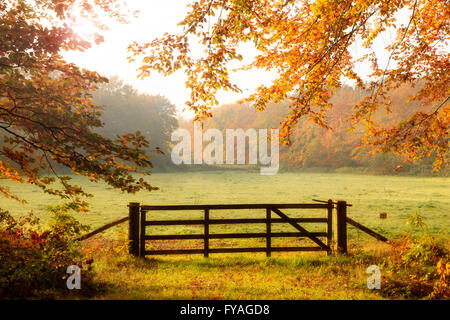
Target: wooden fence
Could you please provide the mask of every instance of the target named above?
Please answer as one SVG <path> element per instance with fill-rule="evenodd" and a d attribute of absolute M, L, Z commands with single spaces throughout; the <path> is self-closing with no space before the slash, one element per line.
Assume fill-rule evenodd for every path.
<path fill-rule="evenodd" d="M 212 205 L 142 205 L 135 203 L 129 203 L 129 251 L 131 255 L 143 257 L 147 255 L 178 254 L 203 254 L 206 258 L 211 253 L 257 252 L 265 252 L 268 257 L 274 252 L 293 251 L 326 251 L 328 255 L 334 250 L 340 253 L 347 253 L 347 220 L 346 213 L 348 204 L 344 201 L 335 202 L 329 200 L 318 203 L 302 204 L 246 204 Z M 196 239 L 203 240 L 203 248 L 195 249 L 147 250 L 146 243 L 150 241 L 163 240 L 194 240 Z M 153 226 L 168 226 L 172 225 L 203 225 L 203 233 L 197 234 L 148 235 L 145 228 Z M 233 238 L 239 239 L 250 238 L 265 238 L 265 247 L 229 248 L 210 248 L 210 239 L 231 239 Z M 229 224 L 264 224 L 266 231 L 259 233 L 210 233 L 210 225 L 227 225 Z M 265 210 L 265 218 L 244 218 L 210 219 L 210 210 L 248 210 Z M 178 220 L 152 220 L 151 211 L 168 211 L 172 215 L 174 211 L 190 212 L 199 210 L 203 212 L 203 219 Z M 307 238 L 313 241 L 317 246 L 299 247 L 272 247 L 272 239 L 277 237 L 296 237 Z M 311 209 L 324 210 L 324 218 L 291 218 L 280 210 L 286 209 Z M 310 232 L 301 225 L 306 223 L 325 223 L 327 232 Z M 295 228 L 297 232 L 272 232 L 272 225 L 281 223 L 288 224 Z"/>

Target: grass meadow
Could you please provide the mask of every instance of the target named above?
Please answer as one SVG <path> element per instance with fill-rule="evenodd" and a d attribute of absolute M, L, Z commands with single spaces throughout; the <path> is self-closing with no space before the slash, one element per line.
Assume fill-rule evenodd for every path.
<path fill-rule="evenodd" d="M 450 178 L 435 177 L 382 176 L 321 173 L 281 173 L 270 176 L 259 175 L 258 171 L 253 172 L 235 171 L 210 171 L 212 172 L 156 173 L 148 177 L 149 181 L 161 190 L 148 193 L 140 193 L 131 195 L 115 190 L 103 183 L 90 183 L 86 178 L 74 176 L 73 181 L 95 196 L 90 201 L 90 212 L 76 216 L 81 221 L 95 228 L 120 217 L 127 215 L 127 204 L 134 201 L 149 205 L 178 204 L 280 203 L 311 203 L 313 199 L 328 200 L 345 200 L 354 206 L 348 208 L 348 216 L 369 227 L 390 236 L 394 236 L 408 228 L 405 223 L 409 216 L 417 212 L 423 217 L 428 225 L 430 233 L 448 235 L 450 231 Z M 48 217 L 45 207 L 59 203 L 60 199 L 42 193 L 40 189 L 27 185 L 19 185 L 3 180 L 1 185 L 6 185 L 19 196 L 26 199 L 28 203 L 23 205 L 14 200 L 0 199 L 0 207 L 14 214 L 23 214 L 32 211 L 44 220 Z M 262 217 L 264 212 L 247 212 L 225 212 L 223 216 L 234 217 L 242 215 L 251 217 L 254 213 Z M 168 215 L 176 214 L 178 218 L 181 213 L 161 212 L 153 212 L 154 218 L 164 218 Z M 324 212 L 302 210 L 301 214 L 305 216 L 325 214 Z M 202 214 L 193 212 L 185 216 L 195 218 Z M 387 219 L 379 219 L 379 213 L 387 212 Z M 211 214 L 223 214 L 219 212 Z"/>
<path fill-rule="evenodd" d="M 181 256 L 160 256 L 144 259 L 132 258 L 127 255 L 126 238 L 127 224 L 122 224 L 86 241 L 83 245 L 87 253 L 93 256 L 98 279 L 107 289 L 95 295 L 96 299 L 375 299 L 393 298 L 381 290 L 367 290 L 365 269 L 372 264 L 379 264 L 390 252 L 390 245 L 379 242 L 349 226 L 349 256 L 328 256 L 324 253 L 273 253 L 271 258 L 266 258 L 264 253 L 250 254 L 213 254 L 206 259 L 199 255 Z M 440 177 L 380 176 L 348 174 L 300 173 L 290 172 L 269 176 L 261 176 L 258 171 L 211 171 L 207 172 L 155 173 L 148 177 L 149 181 L 161 190 L 131 195 L 121 193 L 102 183 L 89 183 L 82 177 L 74 176 L 73 180 L 94 195 L 89 212 L 76 215 L 80 221 L 94 228 L 126 215 L 128 202 L 139 202 L 146 205 L 161 204 L 296 203 L 310 203 L 313 199 L 328 200 L 345 200 L 354 206 L 348 208 L 348 216 L 391 239 L 396 238 L 402 231 L 419 232 L 406 224 L 407 218 L 417 212 L 424 218 L 430 234 L 448 241 L 450 228 L 450 178 Z M 46 206 L 59 203 L 59 199 L 44 194 L 32 186 L 9 183 L 3 180 L 2 185 L 7 185 L 14 192 L 28 201 L 24 206 L 12 200 L 0 199 L 0 208 L 5 209 L 16 215 L 32 211 L 44 220 L 48 218 Z M 202 233 L 202 226 L 172 226 L 168 227 L 151 227 L 146 231 L 150 234 Z M 229 226 L 211 226 L 210 232 L 264 232 L 265 225 L 233 225 Z M 202 217 L 202 212 L 152 212 L 152 219 L 193 219 Z M 211 211 L 211 217 L 265 217 L 265 211 Z M 154 241 L 148 244 L 149 248 L 187 248 L 201 246 L 201 242 Z M 225 239 L 209 242 L 212 247 L 259 245 L 264 246 L 264 240 L 238 240 Z M 291 217 L 325 217 L 325 210 L 282 210 Z M 274 246 L 309 245 L 309 240 L 273 239 Z M 309 224 L 304 226 L 310 231 L 324 231 L 325 224 Z M 290 225 L 273 226 L 272 231 L 296 231 Z M 381 212 L 387 213 L 386 220 L 379 217 Z"/>

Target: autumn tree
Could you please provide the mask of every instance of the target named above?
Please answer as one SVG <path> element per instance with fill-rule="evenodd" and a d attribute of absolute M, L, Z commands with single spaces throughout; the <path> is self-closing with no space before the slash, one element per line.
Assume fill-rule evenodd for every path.
<path fill-rule="evenodd" d="M 250 63 L 243 66 L 243 70 L 255 68 L 275 72 L 276 76 L 269 86 L 262 85 L 243 100 L 250 103 L 258 110 L 264 110 L 269 102 L 290 101 L 289 113 L 280 124 L 281 136 L 288 145 L 293 129 L 300 119 L 307 118 L 321 127 L 330 129 L 327 115 L 333 107 L 331 99 L 337 90 L 348 80 L 365 92 L 363 97 L 353 105 L 353 111 L 348 120 L 353 128 L 361 127 L 366 131 L 362 142 L 374 152 L 394 152 L 405 156 L 405 160 L 434 155 L 434 170 L 448 165 L 448 140 L 450 81 L 448 44 L 450 24 L 450 7 L 446 0 L 319 0 L 315 1 L 303 0 L 200 0 L 192 2 L 185 19 L 179 23 L 183 30 L 176 34 L 167 34 L 148 43 L 130 45 L 130 60 L 141 58 L 140 77 L 147 77 L 154 71 L 167 75 L 182 69 L 187 75 L 186 85 L 191 91 L 190 100 L 185 104 L 196 113 L 196 120 L 211 116 L 211 108 L 218 104 L 216 93 L 220 90 L 240 91 L 238 85 L 230 81 L 230 63 L 243 60 L 242 43 L 251 43 L 258 52 Z M 416 92 L 406 100 L 421 103 L 423 109 L 409 115 L 397 123 L 388 125 L 375 121 L 375 112 L 390 112 L 390 92 L 403 84 L 419 85 Z M 394 37 L 384 48 L 388 53 L 386 59 L 380 59 L 377 43 L 387 32 Z M 197 49 L 199 45 L 205 50 L 199 55 Z M 367 69 L 369 74 L 365 75 L 362 69 Z"/>
<path fill-rule="evenodd" d="M 0 154 L 0 177 L 22 183 L 34 184 L 46 192 L 66 199 L 77 209 L 85 209 L 86 203 L 82 196 L 91 197 L 81 187 L 70 184 L 70 176 L 59 176 L 54 169 L 55 163 L 69 168 L 75 173 L 83 175 L 96 182 L 102 180 L 114 187 L 127 192 L 135 192 L 142 189 L 153 190 L 152 186 L 141 178 L 137 180 L 132 172 L 148 173 L 146 168 L 153 166 L 143 148 L 148 146 L 148 142 L 138 133 L 123 134 L 113 140 L 96 133 L 95 129 L 101 127 L 100 107 L 92 103 L 92 93 L 98 85 L 108 80 L 95 72 L 84 70 L 64 60 L 61 55 L 63 50 L 84 50 L 90 47 L 92 42 L 102 42 L 102 36 L 95 34 L 86 40 L 78 36 L 71 26 L 71 22 L 80 17 L 90 20 L 99 32 L 106 27 L 100 23 L 102 15 L 124 22 L 132 15 L 123 10 L 114 0 L 42 0 L 38 1 L 0 0 L 0 134 L 2 138 Z M 20 199 L 19 195 L 11 193 L 7 188 L 0 186 L 0 191 L 4 196 Z"/>
<path fill-rule="evenodd" d="M 97 105 L 103 106 L 101 118 L 105 125 L 95 131 L 108 138 L 113 138 L 118 134 L 122 134 L 134 131 L 139 131 L 146 139 L 149 143 L 149 147 L 143 149 L 152 155 L 152 161 L 155 170 L 167 170 L 175 167 L 170 158 L 170 151 L 172 143 L 171 138 L 172 132 L 178 128 L 178 123 L 176 111 L 176 106 L 166 98 L 160 95 L 151 95 L 140 93 L 130 85 L 126 84 L 116 76 L 110 78 L 108 83 L 101 84 L 97 90 L 93 93 L 93 102 Z M 126 117 L 122 116 L 126 113 Z"/>

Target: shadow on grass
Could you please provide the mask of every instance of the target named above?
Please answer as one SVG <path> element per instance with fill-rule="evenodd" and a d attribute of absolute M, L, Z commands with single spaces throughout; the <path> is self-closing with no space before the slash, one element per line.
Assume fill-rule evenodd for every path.
<path fill-rule="evenodd" d="M 330 265 L 342 265 L 352 263 L 353 259 L 351 256 L 310 256 L 272 257 L 268 258 L 264 257 L 250 257 L 242 255 L 218 255 L 210 258 L 188 256 L 178 257 L 169 256 L 159 257 L 131 258 L 135 266 L 139 268 L 150 269 L 166 266 L 176 267 L 183 266 L 187 268 L 191 267 L 203 269 L 217 269 L 243 267 L 264 266 L 272 266 L 288 268 L 305 267 L 318 267 Z"/>

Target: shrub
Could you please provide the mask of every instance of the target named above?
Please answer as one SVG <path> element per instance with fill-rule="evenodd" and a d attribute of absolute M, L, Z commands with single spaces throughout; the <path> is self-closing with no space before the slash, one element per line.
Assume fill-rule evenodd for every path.
<path fill-rule="evenodd" d="M 42 227 L 39 219 L 31 213 L 25 216 L 16 219 L 7 212 L 0 210 L 0 297 L 4 299 L 29 298 L 52 298 L 69 292 L 66 286 L 66 278 L 70 275 L 66 274 L 67 267 L 74 264 L 83 267 L 83 255 L 78 242 L 70 240 L 86 229 L 67 212 L 68 208 L 61 206 L 52 209 L 52 219 L 48 226 Z M 82 292 L 88 292 L 92 287 L 92 270 L 82 270 Z"/>
<path fill-rule="evenodd" d="M 449 284 L 450 276 L 450 271 L 449 252 L 445 243 L 429 235 L 427 231 L 427 227 L 421 216 L 417 212 L 407 220 L 409 224 L 422 229 L 423 233 L 416 236 L 407 233 L 401 234 L 401 239 L 392 243 L 394 249 L 391 255 L 385 259 L 383 266 L 385 270 L 385 292 L 391 296 L 402 296 L 406 298 L 420 298 L 439 299 L 448 298 L 450 295 L 450 288 Z"/>
<path fill-rule="evenodd" d="M 450 299 L 450 261 L 447 257 L 440 260 L 437 265 L 437 272 L 439 276 L 439 281 L 435 285 L 432 293 L 430 296 L 431 298 L 440 299 Z"/>

